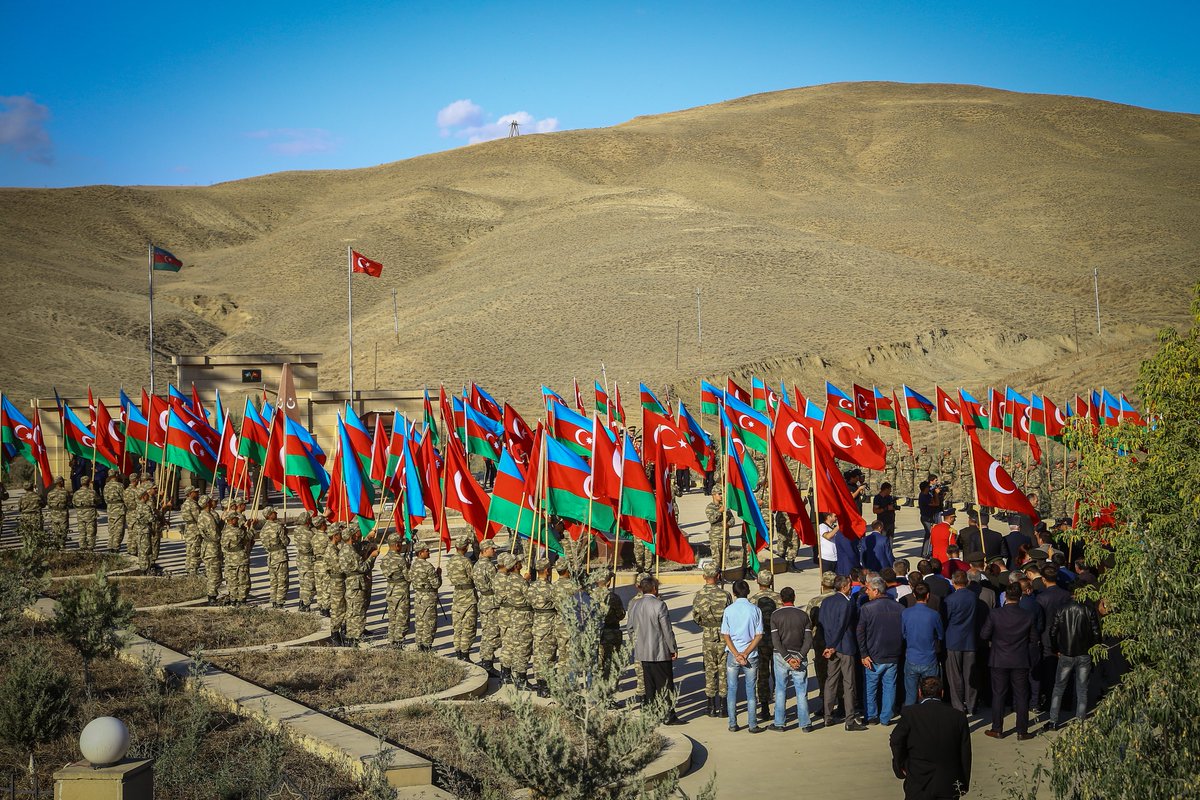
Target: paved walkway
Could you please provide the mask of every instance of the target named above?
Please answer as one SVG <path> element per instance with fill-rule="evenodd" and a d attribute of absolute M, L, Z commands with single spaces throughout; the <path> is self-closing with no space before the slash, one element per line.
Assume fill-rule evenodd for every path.
<path fill-rule="evenodd" d="M 891 772 L 887 730 L 876 726 L 865 732 L 849 733 L 840 727 L 804 734 L 794 727 L 783 733 L 768 731 L 755 735 L 727 732 L 726 720 L 704 717 L 703 678 L 698 626 L 690 618 L 691 601 L 697 586 L 664 586 L 662 593 L 676 628 L 680 654 L 674 670 L 680 697 L 678 711 L 687 724 L 675 729 L 696 741 L 692 769 L 683 781 L 684 789 L 693 794 L 716 771 L 722 794 L 744 789 L 763 796 L 813 796 L 835 790 L 835 777 L 845 781 L 848 790 L 898 798 L 903 790 Z M 987 721 L 973 723 L 974 777 L 972 797 L 1004 797 L 1002 778 L 1022 774 L 1020 766 L 1040 756 L 1047 746 L 1047 736 L 1019 744 L 1014 734 L 998 742 L 983 736 Z M 708 542 L 704 508 L 709 499 L 696 490 L 679 498 L 681 526 L 695 545 Z M 819 574 L 805 548 L 797 571 L 777 575 L 775 589 L 792 585 L 800 603 L 819 593 Z M 914 566 L 921 530 L 915 509 L 905 508 L 898 513 L 896 556 L 910 558 Z M 371 642 L 386 639 L 384 579 L 376 572 L 368 621 Z M 251 559 L 251 601 L 268 605 L 265 551 L 256 546 Z M 183 571 L 184 542 L 164 539 L 158 564 L 168 571 Z M 449 618 L 440 614 L 434 648 L 447 656 L 453 651 Z M 15 509 L 6 513 L 0 547 L 17 546 Z M 294 561 L 287 608 L 295 610 L 298 603 Z M 442 588 L 442 605 L 449 612 L 449 585 Z M 103 515 L 98 539 L 102 548 L 107 540 Z M 815 705 L 817 694 L 814 677 L 810 679 L 810 701 Z M 619 591 L 626 601 L 633 593 L 633 586 L 622 586 Z M 632 697 L 632 675 L 626 680 L 624 696 Z M 1009 715 L 1006 728 L 1011 731 L 1015 720 Z M 72 532 L 71 546 L 76 546 L 78 537 Z"/>

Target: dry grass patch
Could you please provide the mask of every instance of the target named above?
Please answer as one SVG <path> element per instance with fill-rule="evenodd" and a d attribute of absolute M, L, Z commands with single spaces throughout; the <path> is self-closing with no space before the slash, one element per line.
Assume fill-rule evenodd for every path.
<path fill-rule="evenodd" d="M 128 558 L 118 555 L 77 550 L 51 550 L 46 553 L 48 568 L 47 577 L 55 577 L 93 575 L 103 566 L 109 572 L 134 566 Z M 0 550 L 0 569 L 17 569 L 19 550 L 15 549 Z"/>
<path fill-rule="evenodd" d="M 135 613 L 132 626 L 142 635 L 183 653 L 259 645 L 295 640 L 316 632 L 320 629 L 320 618 L 312 615 L 285 612 L 253 607 L 245 607 L 229 610 L 171 609 Z"/>
<path fill-rule="evenodd" d="M 345 650 L 326 648 L 306 647 L 263 652 L 236 653 L 211 657 L 212 663 L 225 671 L 233 673 L 282 695 L 314 708 L 327 708 L 394 701 L 442 691 L 456 685 L 466 677 L 463 665 L 430 653 L 389 650 Z"/>
<path fill-rule="evenodd" d="M 206 587 L 204 580 L 196 577 L 169 577 L 113 576 L 108 579 L 117 585 L 122 597 L 132 602 L 135 608 L 139 608 L 173 604 L 205 597 Z M 44 593 L 53 598 L 60 597 L 68 586 L 80 583 L 83 579 L 51 582 Z"/>

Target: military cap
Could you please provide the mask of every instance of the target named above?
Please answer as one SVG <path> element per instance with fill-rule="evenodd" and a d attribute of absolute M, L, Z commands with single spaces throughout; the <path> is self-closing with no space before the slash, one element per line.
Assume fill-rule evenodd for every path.
<path fill-rule="evenodd" d="M 514 565 L 524 563 L 524 557 L 522 553 L 516 552 L 512 552 L 509 554 L 511 560 Z"/>
<path fill-rule="evenodd" d="M 24 485 L 25 491 L 33 491 L 34 487 L 34 483 L 31 481 L 27 481 Z"/>
<path fill-rule="evenodd" d="M 550 561 L 546 558 L 538 558 L 535 563 L 535 568 L 538 573 L 542 572 L 550 569 Z"/>
<path fill-rule="evenodd" d="M 773 574 L 768 570 L 760 570 L 757 574 L 757 583 L 761 586 L 768 587 L 773 584 Z"/>
<path fill-rule="evenodd" d="M 88 475 L 84 475 L 79 478 L 82 485 L 90 484 L 92 478 Z"/>
<path fill-rule="evenodd" d="M 511 568 L 512 562 L 511 554 L 507 553 L 501 553 L 497 558 L 497 565 L 502 568 L 507 569 Z"/>
<path fill-rule="evenodd" d="M 401 533 L 397 532 L 391 532 L 387 538 L 387 542 L 389 545 L 394 544 L 399 544 L 403 541 L 403 537 Z"/>
<path fill-rule="evenodd" d="M 425 551 L 430 551 L 431 548 L 428 542 L 423 540 L 417 540 L 414 550 L 417 553 Z"/>
<path fill-rule="evenodd" d="M 1038 560 L 1043 561 L 1049 558 L 1049 554 L 1043 548 L 1035 548 L 1027 552 L 1029 556 L 1032 560 Z"/>
<path fill-rule="evenodd" d="M 707 563 L 703 569 L 703 576 L 706 578 L 715 578 L 719 576 L 720 572 L 718 566 L 714 563 Z"/>
<path fill-rule="evenodd" d="M 639 572 L 635 578 L 635 585 L 639 586 L 647 579 L 651 577 L 649 573 Z"/>
<path fill-rule="evenodd" d="M 610 568 L 605 566 L 595 569 L 593 575 L 593 582 L 597 584 L 606 583 L 611 579 L 612 575 Z"/>
<path fill-rule="evenodd" d="M 484 539 L 480 544 L 480 551 L 483 552 L 490 551 L 488 550 L 495 551 L 496 549 L 496 545 L 494 539 Z"/>
<path fill-rule="evenodd" d="M 470 547 L 472 535 L 468 533 L 464 533 L 457 535 L 454 539 L 454 547 L 460 549 L 466 549 Z"/>
<path fill-rule="evenodd" d="M 560 558 L 555 563 L 556 570 L 561 574 L 566 574 L 570 569 L 570 564 L 567 558 Z"/>
<path fill-rule="evenodd" d="M 828 571 L 821 574 L 821 585 L 823 589 L 833 589 L 837 576 L 836 572 Z"/>
<path fill-rule="evenodd" d="M 266 517 L 274 513 L 277 513 L 275 508 L 272 506 L 268 506 L 263 509 L 263 516 Z"/>
<path fill-rule="evenodd" d="M 59 476 L 55 477 L 54 482 L 57 485 L 63 485 L 64 483 L 64 479 L 62 476 Z"/>
<path fill-rule="evenodd" d="M 989 564 L 1000 564 L 1002 565 L 1006 563 L 1006 559 L 998 554 L 988 557 L 987 562 Z"/>
<path fill-rule="evenodd" d="M 227 515 L 226 520 L 227 522 L 240 523 L 241 521 L 241 517 L 238 513 L 234 512 Z"/>
<path fill-rule="evenodd" d="M 188 495 L 195 494 L 199 495 L 200 491 L 199 487 L 193 486 L 188 489 L 186 493 Z"/>

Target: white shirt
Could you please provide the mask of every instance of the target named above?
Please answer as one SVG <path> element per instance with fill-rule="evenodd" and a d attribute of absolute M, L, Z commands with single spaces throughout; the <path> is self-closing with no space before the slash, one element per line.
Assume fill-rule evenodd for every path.
<path fill-rule="evenodd" d="M 819 527 L 820 543 L 820 558 L 825 561 L 837 562 L 837 548 L 835 542 L 831 539 L 824 538 L 826 534 L 834 529 L 823 523 Z"/>

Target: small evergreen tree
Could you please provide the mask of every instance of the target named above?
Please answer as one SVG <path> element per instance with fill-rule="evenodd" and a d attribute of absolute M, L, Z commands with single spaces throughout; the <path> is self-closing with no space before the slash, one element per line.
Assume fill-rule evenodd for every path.
<path fill-rule="evenodd" d="M 48 566 L 43 549 L 26 545 L 18 551 L 16 569 L 0 572 L 0 636 L 10 637 L 20 630 L 25 611 L 45 588 L 45 576 Z"/>
<path fill-rule="evenodd" d="M 53 625 L 54 631 L 79 653 L 82 663 L 85 691 L 90 700 L 92 692 L 92 678 L 90 668 L 94 659 L 112 655 L 122 643 L 121 628 L 131 620 L 133 611 L 132 604 L 119 596 L 118 587 L 107 579 L 106 571 L 102 567 L 90 581 L 72 585 L 63 593 Z"/>
<path fill-rule="evenodd" d="M 56 666 L 42 650 L 32 649 L 18 655 L 11 663 L 0 685 L 0 737 L 28 755 L 28 770 L 31 777 L 35 769 L 34 753 L 38 745 L 54 741 L 64 734 L 75 715 L 76 709 L 72 698 L 73 688 L 70 678 Z"/>
<path fill-rule="evenodd" d="M 607 670 L 602 653 L 601 632 L 607 610 L 608 596 L 594 597 L 579 592 L 563 617 L 570 633 L 566 652 L 559 652 L 558 662 L 546 677 L 552 702 L 549 706 L 537 706 L 528 692 L 516 692 L 512 705 L 516 723 L 494 734 L 469 723 L 455 705 L 439 705 L 439 711 L 447 718 L 466 756 L 487 759 L 497 772 L 532 791 L 533 796 L 566 800 L 614 800 L 618 798 L 663 799 L 678 792 L 678 775 L 671 773 L 649 788 L 638 775 L 659 755 L 657 729 L 675 698 L 638 710 L 617 707 L 614 700 L 623 666 L 629 663 L 633 645 L 629 638 L 607 655 L 613 668 Z M 699 797 L 715 797 L 712 781 Z"/>

